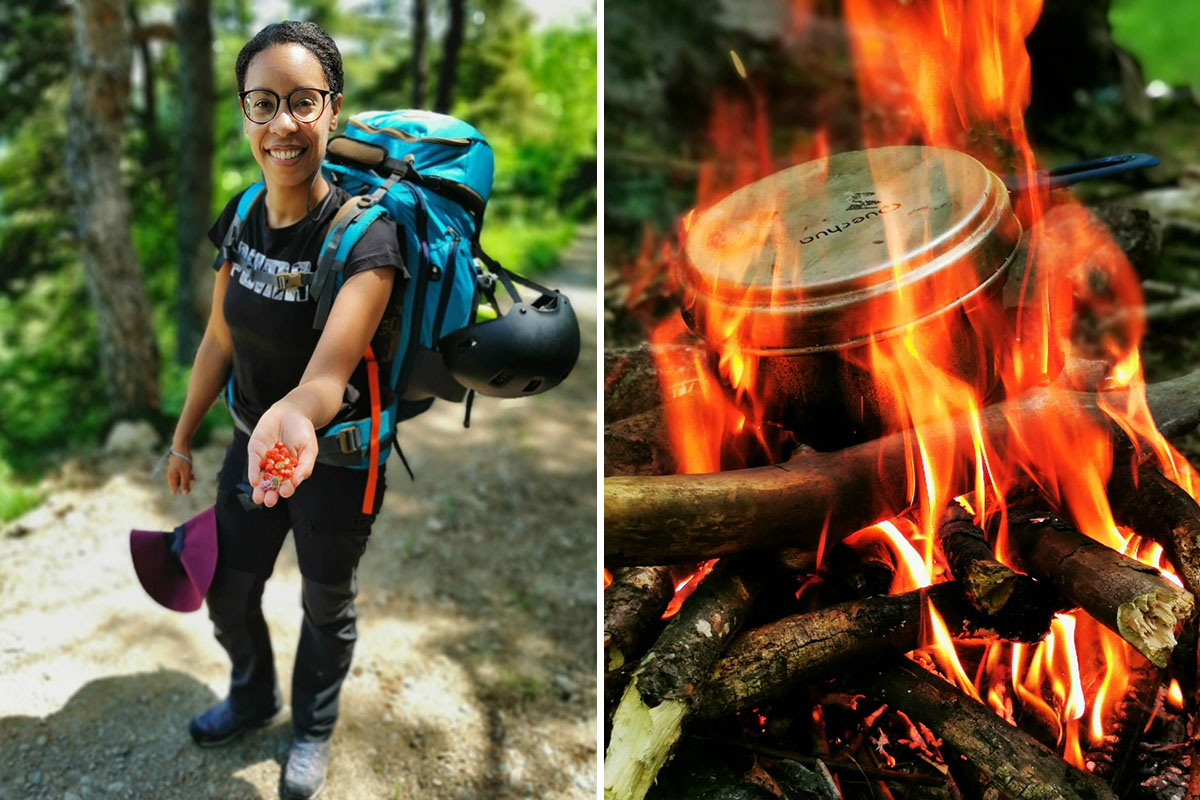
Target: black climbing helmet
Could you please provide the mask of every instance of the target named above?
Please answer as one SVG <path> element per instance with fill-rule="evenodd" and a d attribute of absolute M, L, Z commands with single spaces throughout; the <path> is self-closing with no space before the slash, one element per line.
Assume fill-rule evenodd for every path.
<path fill-rule="evenodd" d="M 560 384 L 572 370 L 580 352 L 580 333 L 577 319 L 568 298 L 559 291 L 549 289 L 508 271 L 478 250 L 475 256 L 492 271 L 480 273 L 480 290 L 497 314 L 497 318 L 466 326 L 441 338 L 438 347 L 446 367 L 458 383 L 482 395 L 511 398 L 538 394 Z M 495 298 L 494 288 L 497 278 L 512 297 L 513 305 L 503 314 Z M 513 281 L 537 291 L 540 295 L 531 303 L 524 302 Z"/>

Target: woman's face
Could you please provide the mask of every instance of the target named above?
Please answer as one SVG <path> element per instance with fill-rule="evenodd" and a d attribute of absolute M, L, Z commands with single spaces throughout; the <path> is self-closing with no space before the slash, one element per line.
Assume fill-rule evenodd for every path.
<path fill-rule="evenodd" d="M 259 164 L 267 181 L 277 186 L 293 186 L 306 184 L 320 167 L 325 154 L 327 137 L 337 126 L 337 113 L 340 107 L 341 95 L 329 95 L 320 116 L 311 122 L 302 122 L 294 118 L 286 98 L 298 88 L 329 89 L 320 61 L 302 45 L 289 43 L 271 46 L 254 56 L 247 67 L 244 90 L 266 89 L 280 97 L 278 110 L 269 122 L 260 124 L 251 121 L 243 114 L 244 129 L 249 139 L 254 157 Z"/>

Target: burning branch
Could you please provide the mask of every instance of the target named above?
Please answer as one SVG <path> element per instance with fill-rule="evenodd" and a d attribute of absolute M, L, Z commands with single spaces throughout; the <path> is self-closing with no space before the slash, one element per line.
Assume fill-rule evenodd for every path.
<path fill-rule="evenodd" d="M 960 587 L 949 583 L 897 595 L 879 596 L 839 604 L 817 611 L 785 618 L 740 634 L 714 668 L 712 677 L 704 689 L 698 713 L 704 717 L 716 717 L 769 704 L 816 679 L 823 678 L 867 661 L 910 651 L 919 646 L 922 610 L 929 601 L 948 619 L 964 617 L 965 605 Z"/>
<path fill-rule="evenodd" d="M 1009 537 L 1022 564 L 1030 572 L 1049 581 L 1063 594 L 1104 626 L 1115 632 L 1157 666 L 1165 667 L 1176 644 L 1175 633 L 1194 612 L 1194 600 L 1191 594 L 1163 578 L 1155 568 L 1140 563 L 1082 534 L 1068 523 L 1055 517 L 1033 512 L 1009 516 Z"/>
<path fill-rule="evenodd" d="M 650 564 L 709 559 L 740 551 L 789 545 L 815 549 L 824 530 L 831 542 L 902 512 L 910 503 L 907 477 L 912 432 L 904 432 L 828 454 L 809 452 L 780 465 L 707 474 L 605 479 L 605 553 L 607 564 Z M 1016 399 L 988 407 L 980 415 L 981 432 L 988 441 L 1003 442 L 1010 425 L 1019 420 L 1021 427 L 1078 422 L 1081 416 L 1093 421 L 1108 420 L 1097 404 L 1096 395 L 1079 393 L 1068 403 L 1046 390 L 1036 390 Z M 1147 401 L 1160 433 L 1170 438 L 1192 430 L 1200 420 L 1200 371 L 1145 388 Z M 970 464 L 976 455 L 969 420 L 953 419 L 920 428 L 920 437 L 928 451 L 951 453 L 957 460 Z M 1109 393 L 1119 403 L 1122 394 Z"/>
<path fill-rule="evenodd" d="M 1195 596 L 1200 588 L 1200 507 L 1186 491 L 1163 475 L 1153 464 L 1147 463 L 1139 467 L 1136 484 L 1128 470 L 1116 470 L 1109 483 L 1108 494 L 1115 520 L 1135 533 L 1160 544 L 1170 562 L 1178 572 L 1186 588 Z"/>
<path fill-rule="evenodd" d="M 992 617 L 1003 617 L 1026 629 L 1026 635 L 1017 638 L 1031 642 L 1045 635 L 1054 612 L 1062 610 L 1060 601 L 1049 587 L 1011 569 L 995 560 L 984 533 L 973 521 L 971 516 L 955 503 L 946 510 L 937 532 L 939 544 L 945 556 L 951 573 L 962 586 L 967 598 L 979 612 Z"/>
<path fill-rule="evenodd" d="M 924 722 L 951 748 L 961 754 L 1005 796 L 1033 800 L 1114 800 L 1116 796 L 1103 781 L 1079 771 L 1030 736 L 1007 724 L 981 703 L 965 695 L 955 687 L 906 659 L 898 659 L 867 678 L 863 687 L 872 696 Z"/>

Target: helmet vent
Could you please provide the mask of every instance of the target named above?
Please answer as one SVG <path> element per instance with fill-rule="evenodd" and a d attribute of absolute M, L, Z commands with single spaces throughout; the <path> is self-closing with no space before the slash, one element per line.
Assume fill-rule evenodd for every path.
<path fill-rule="evenodd" d="M 515 373 L 511 370 L 506 369 L 497 373 L 488 381 L 490 385 L 497 387 L 501 387 L 508 383 L 514 377 Z"/>
<path fill-rule="evenodd" d="M 542 379 L 534 379 L 525 386 L 522 391 L 523 393 L 527 394 L 535 392 L 542 382 Z"/>

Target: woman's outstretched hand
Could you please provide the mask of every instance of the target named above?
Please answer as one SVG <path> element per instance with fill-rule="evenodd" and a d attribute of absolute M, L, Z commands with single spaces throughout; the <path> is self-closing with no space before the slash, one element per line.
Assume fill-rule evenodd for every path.
<path fill-rule="evenodd" d="M 250 438 L 248 448 L 248 479 L 253 488 L 253 502 L 271 507 L 281 498 L 290 497 L 301 483 L 312 473 L 317 452 L 317 439 L 312 421 L 285 398 L 276 403 L 262 415 Z M 264 488 L 264 470 L 260 467 L 260 463 L 277 442 L 282 442 L 297 461 L 291 476 L 275 488 Z"/>

